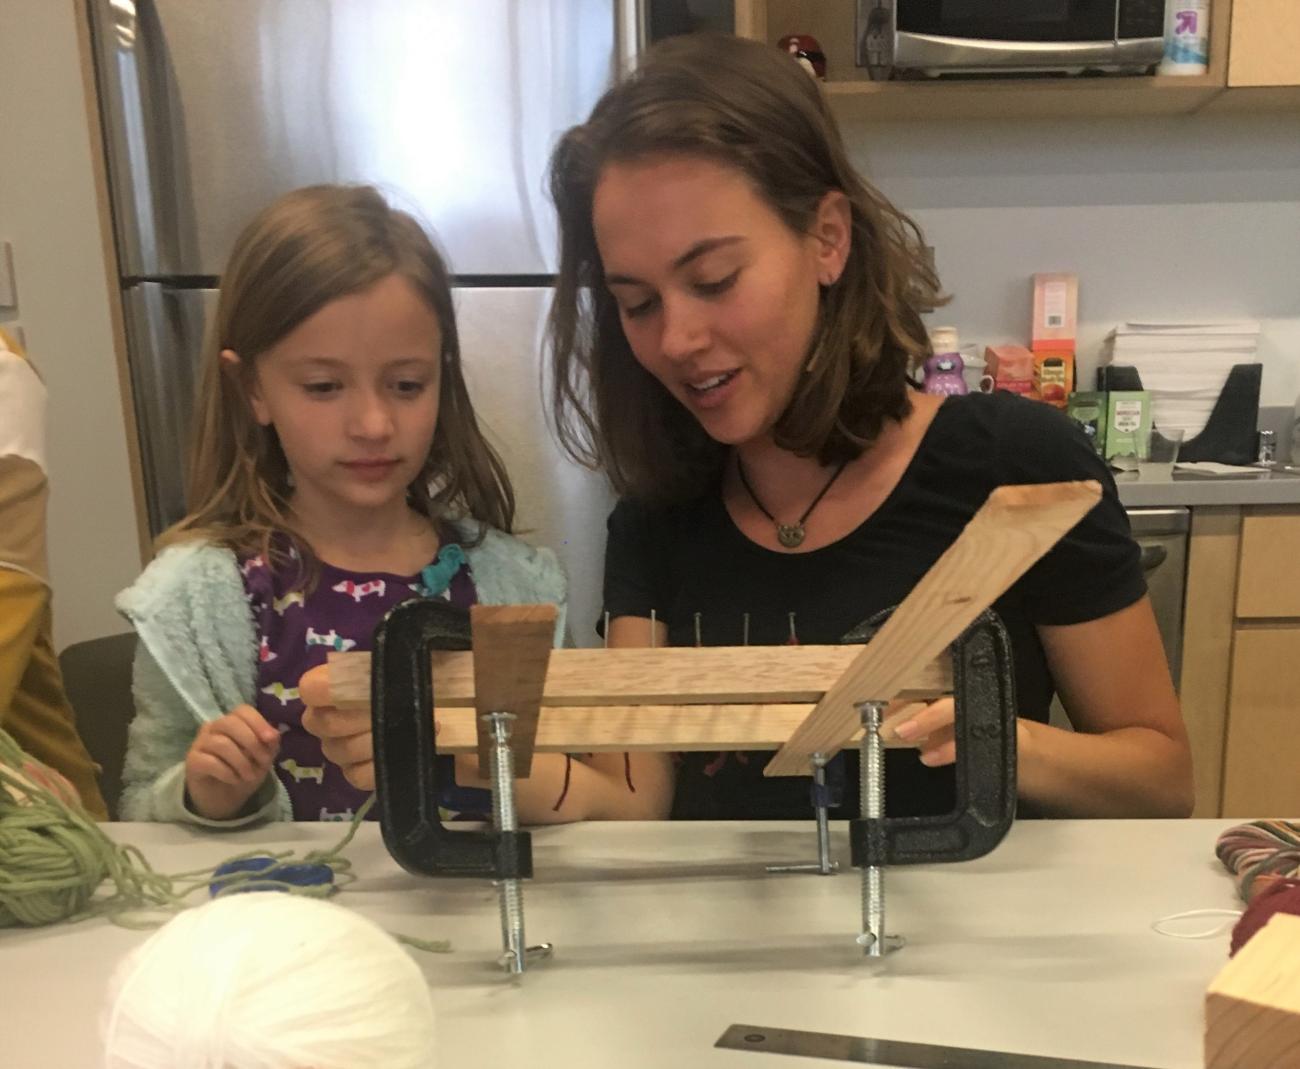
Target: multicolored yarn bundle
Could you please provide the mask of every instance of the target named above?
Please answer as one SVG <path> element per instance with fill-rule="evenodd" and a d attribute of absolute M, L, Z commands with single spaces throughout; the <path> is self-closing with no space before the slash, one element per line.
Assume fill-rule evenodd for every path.
<path fill-rule="evenodd" d="M 1232 828 L 1221 835 L 1216 845 L 1216 854 L 1236 880 L 1239 893 L 1248 906 L 1232 932 L 1230 953 L 1234 954 L 1276 913 L 1300 914 L 1300 823 L 1281 820 L 1258 820 Z"/>
<path fill-rule="evenodd" d="M 1235 879 L 1242 899 L 1248 903 L 1273 882 L 1286 879 L 1300 879 L 1300 822 L 1281 820 L 1257 820 L 1228 829 L 1216 841 L 1216 854 Z"/>

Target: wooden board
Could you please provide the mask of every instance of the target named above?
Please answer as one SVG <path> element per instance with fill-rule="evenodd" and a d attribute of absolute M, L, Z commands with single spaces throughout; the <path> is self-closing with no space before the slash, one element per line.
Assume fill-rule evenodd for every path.
<path fill-rule="evenodd" d="M 811 753 L 836 753 L 860 726 L 856 702 L 894 700 L 918 666 L 931 661 L 1094 506 L 1102 493 L 1098 483 L 1089 481 L 1028 486 L 997 487 L 959 536 L 921 580 L 765 769 L 765 776 L 806 774 Z"/>
<path fill-rule="evenodd" d="M 545 707 L 541 713 L 535 739 L 535 752 L 586 753 L 640 751 L 696 751 L 777 750 L 814 708 L 807 703 L 787 704 L 772 703 L 740 705 L 656 705 Z M 440 753 L 468 753 L 477 751 L 476 713 L 469 708 L 439 710 L 437 744 Z M 898 749 L 907 745 L 898 740 L 887 745 Z"/>
<path fill-rule="evenodd" d="M 1300 1066 L 1300 917 L 1276 913 L 1221 970 L 1208 989 L 1206 998 L 1205 1069 L 1282 1069 L 1289 1066 Z"/>
<path fill-rule="evenodd" d="M 557 611 L 553 604 L 537 605 L 476 605 L 471 608 L 471 634 L 475 653 L 474 662 L 475 709 L 478 716 L 477 743 L 480 777 L 489 778 L 492 737 L 482 717 L 488 713 L 503 711 L 514 715 L 510 738 L 513 753 L 515 777 L 529 777 L 544 683 L 554 639 Z"/>
<path fill-rule="evenodd" d="M 729 647 L 634 649 L 556 649 L 551 652 L 542 699 L 542 706 L 797 703 L 816 704 L 863 649 L 861 645 L 834 646 Z M 474 653 L 433 651 L 432 658 L 434 698 L 438 710 L 475 706 Z M 340 708 L 369 708 L 371 688 L 371 659 L 369 653 L 334 653 L 328 658 L 330 703 Z M 905 697 L 929 698 L 951 691 L 951 665 L 946 653 L 916 668 L 904 680 L 899 693 Z"/>

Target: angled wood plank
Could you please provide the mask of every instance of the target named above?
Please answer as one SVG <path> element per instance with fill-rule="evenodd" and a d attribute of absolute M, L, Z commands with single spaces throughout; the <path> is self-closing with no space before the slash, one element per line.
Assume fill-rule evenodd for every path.
<path fill-rule="evenodd" d="M 1100 498 L 1100 485 L 1094 481 L 997 487 L 956 540 L 923 577 L 764 770 L 765 776 L 806 775 L 812 753 L 834 754 L 860 726 L 856 703 L 868 700 L 892 701 L 918 666 L 930 662 L 1088 512 Z"/>
<path fill-rule="evenodd" d="M 529 777 L 545 677 L 554 639 L 557 611 L 553 604 L 538 605 L 476 605 L 471 608 L 471 632 L 475 655 L 473 660 L 475 709 L 478 716 L 477 741 L 480 776 L 490 777 L 491 735 L 482 719 L 486 713 L 502 711 L 514 714 L 510 740 L 513 751 L 515 777 Z"/>
<path fill-rule="evenodd" d="M 861 645 L 843 646 L 803 646 L 630 649 L 552 649 L 542 700 L 543 706 L 679 704 L 817 703 L 863 650 Z M 431 656 L 435 702 L 438 709 L 475 706 L 474 655 L 468 652 L 433 651 Z M 334 653 L 328 657 L 331 704 L 341 708 L 369 708 L 371 662 L 369 653 Z M 947 653 L 917 668 L 904 682 L 901 691 L 928 698 L 951 690 L 951 665 Z"/>

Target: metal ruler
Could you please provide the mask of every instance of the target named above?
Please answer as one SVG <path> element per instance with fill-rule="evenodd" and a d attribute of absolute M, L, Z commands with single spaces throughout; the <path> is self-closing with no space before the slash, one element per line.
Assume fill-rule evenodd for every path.
<path fill-rule="evenodd" d="M 736 1024 L 728 1028 L 714 1045 L 719 1048 L 806 1057 L 891 1067 L 895 1069 L 1144 1069 L 1135 1066 L 896 1041 L 853 1036 Z"/>

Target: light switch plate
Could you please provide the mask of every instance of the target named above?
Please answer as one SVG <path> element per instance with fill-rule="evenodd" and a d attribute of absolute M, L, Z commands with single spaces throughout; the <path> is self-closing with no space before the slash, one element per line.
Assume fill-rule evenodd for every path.
<path fill-rule="evenodd" d="M 7 241 L 0 241 L 0 308 L 16 308 L 17 300 L 15 283 L 12 263 L 11 244 Z"/>

